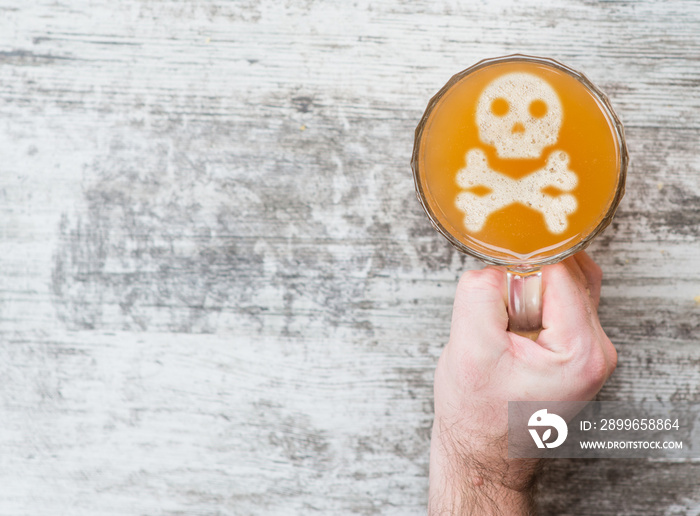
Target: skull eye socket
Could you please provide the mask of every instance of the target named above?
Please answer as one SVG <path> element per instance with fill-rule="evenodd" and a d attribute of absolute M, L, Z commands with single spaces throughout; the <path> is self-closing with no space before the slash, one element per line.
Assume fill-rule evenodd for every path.
<path fill-rule="evenodd" d="M 493 114 L 499 117 L 505 116 L 509 112 L 510 108 L 508 101 L 501 97 L 499 97 L 492 101 L 491 106 L 491 110 Z"/>
<path fill-rule="evenodd" d="M 547 105 L 544 101 L 538 99 L 531 102 L 529 106 L 529 111 L 532 117 L 537 118 L 541 118 L 546 115 L 548 110 Z"/>

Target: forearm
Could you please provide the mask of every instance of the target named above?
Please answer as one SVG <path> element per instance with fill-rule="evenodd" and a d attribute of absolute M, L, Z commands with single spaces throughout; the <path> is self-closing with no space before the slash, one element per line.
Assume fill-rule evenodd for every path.
<path fill-rule="evenodd" d="M 464 516 L 470 515 L 489 516 L 504 515 L 513 516 L 534 514 L 533 489 L 539 462 L 535 460 L 508 460 L 505 437 L 493 439 L 485 438 L 476 438 L 471 442 L 455 439 L 454 433 L 437 419 L 432 434 L 430 462 L 429 516 L 455 515 Z"/>

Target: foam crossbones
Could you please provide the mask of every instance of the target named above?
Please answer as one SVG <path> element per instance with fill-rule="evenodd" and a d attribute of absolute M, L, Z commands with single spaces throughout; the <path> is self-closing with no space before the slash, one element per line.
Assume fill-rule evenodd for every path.
<path fill-rule="evenodd" d="M 457 180 L 459 186 L 466 189 L 480 186 L 488 188 L 490 192 L 482 197 L 471 192 L 461 192 L 457 198 L 457 205 L 465 214 L 464 223 L 469 231 L 477 232 L 481 230 L 486 220 L 490 214 L 515 202 L 519 202 L 542 213 L 548 229 L 553 233 L 561 233 L 568 227 L 567 216 L 577 210 L 577 202 L 574 196 L 566 194 L 555 197 L 541 191 L 550 186 L 565 192 L 573 190 L 577 183 L 577 175 L 568 168 L 569 158 L 564 151 L 555 151 L 548 157 L 546 166 L 518 180 L 513 179 L 488 167 L 486 156 L 482 150 L 472 148 L 467 155 L 467 166 L 458 173 Z"/>
<path fill-rule="evenodd" d="M 495 148 L 500 159 L 533 159 L 540 158 L 545 147 L 556 144 L 563 117 L 562 105 L 556 91 L 543 79 L 529 73 L 510 73 L 497 78 L 486 87 L 479 98 L 476 109 L 476 121 L 481 142 Z M 469 231 L 479 232 L 491 214 L 513 203 L 518 202 L 542 213 L 547 227 L 553 233 L 562 233 L 568 226 L 568 216 L 577 210 L 576 198 L 569 194 L 554 196 L 542 192 L 549 186 L 563 192 L 570 192 L 577 186 L 577 174 L 568 168 L 569 158 L 566 152 L 557 149 L 548 156 L 544 167 L 518 180 L 489 168 L 485 153 L 477 147 L 467 152 L 466 167 L 459 171 L 456 179 L 459 186 L 465 189 L 484 187 L 490 191 L 481 196 L 469 191 L 458 194 L 456 201 L 457 207 L 465 213 L 464 224 Z"/>

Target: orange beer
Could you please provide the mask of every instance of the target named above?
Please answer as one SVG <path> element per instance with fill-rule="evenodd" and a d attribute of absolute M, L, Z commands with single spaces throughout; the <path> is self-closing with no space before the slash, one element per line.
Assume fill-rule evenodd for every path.
<path fill-rule="evenodd" d="M 431 101 L 417 130 L 412 163 L 419 198 L 435 227 L 459 248 L 492 263 L 507 264 L 541 264 L 553 261 L 576 246 L 583 246 L 608 224 L 623 194 L 627 159 L 622 128 L 604 95 L 583 76 L 553 61 L 522 56 L 510 56 L 480 63 L 454 77 Z"/>

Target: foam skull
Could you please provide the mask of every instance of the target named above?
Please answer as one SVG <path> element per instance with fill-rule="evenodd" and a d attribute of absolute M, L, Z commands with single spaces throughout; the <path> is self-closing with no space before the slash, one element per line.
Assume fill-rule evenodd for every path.
<path fill-rule="evenodd" d="M 516 159 L 534 159 L 540 157 L 544 148 L 556 143 L 563 118 L 561 102 L 555 90 L 543 79 L 528 73 L 510 73 L 497 78 L 487 85 L 479 98 L 476 110 L 476 121 L 481 141 L 496 148 L 499 158 Z"/>

